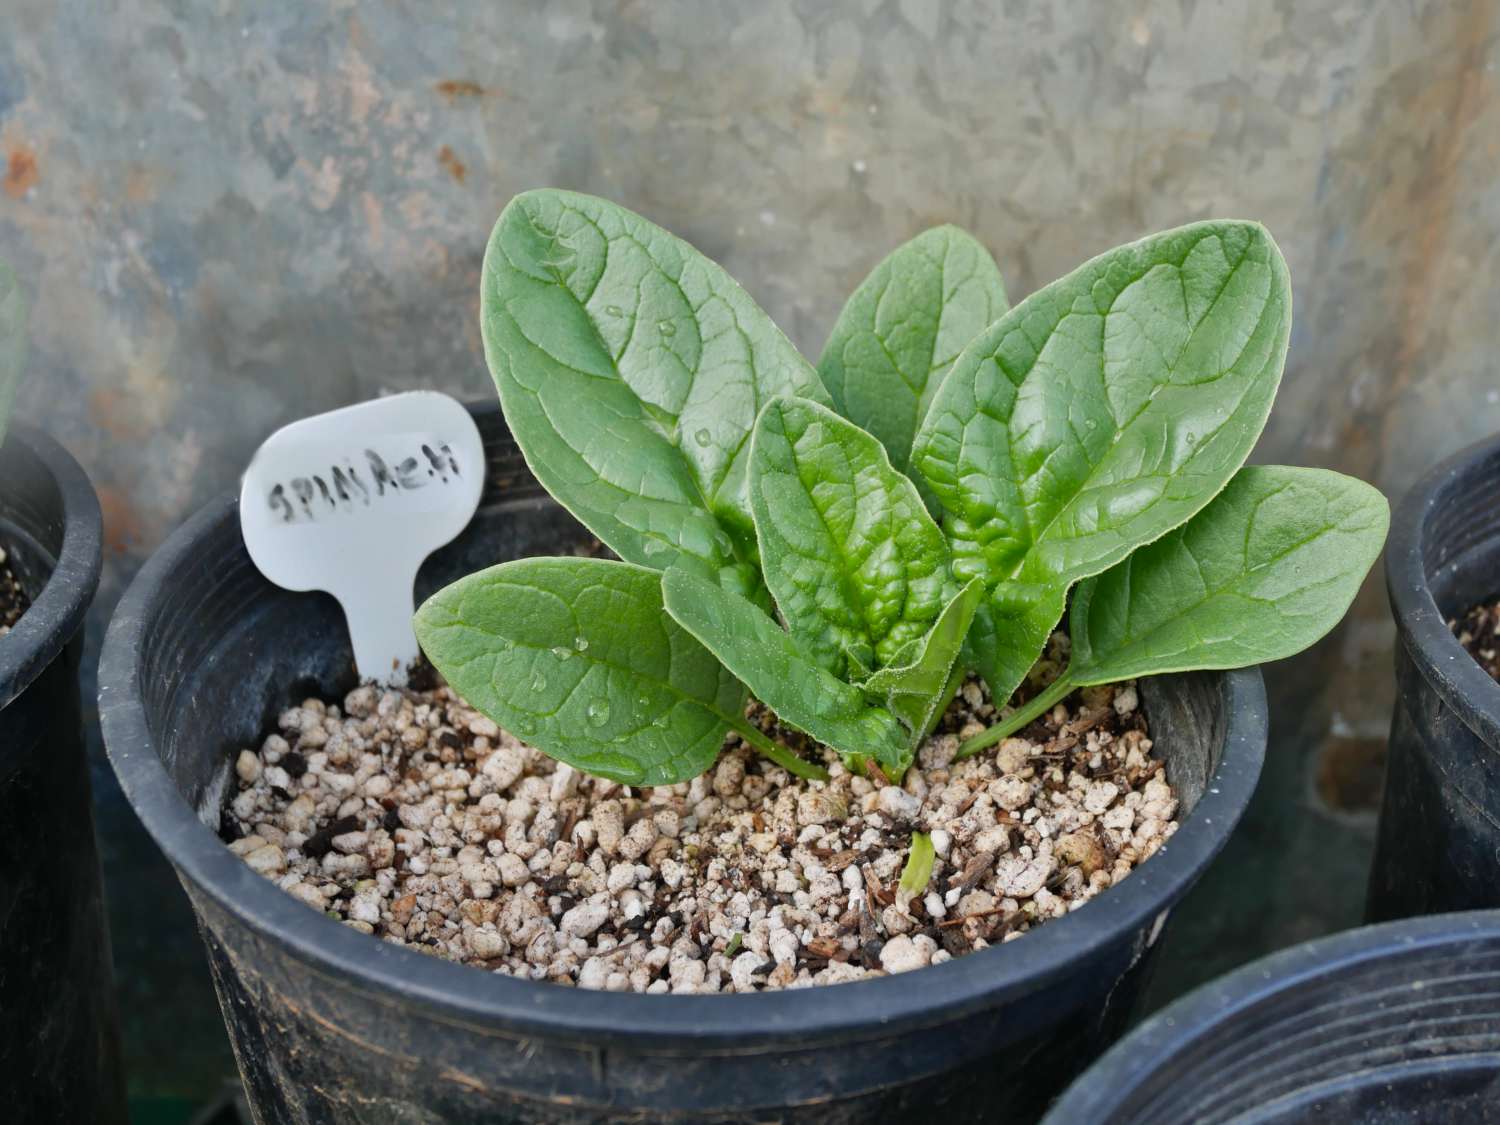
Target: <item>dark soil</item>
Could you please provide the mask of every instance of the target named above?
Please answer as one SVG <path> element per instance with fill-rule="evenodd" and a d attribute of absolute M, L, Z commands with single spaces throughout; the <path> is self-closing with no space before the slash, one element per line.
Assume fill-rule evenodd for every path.
<path fill-rule="evenodd" d="M 1482 604 L 1471 609 L 1459 619 L 1450 622 L 1450 626 L 1461 644 L 1491 677 L 1500 682 L 1500 599 L 1486 604 Z"/>
<path fill-rule="evenodd" d="M 7 554 L 4 548 L 0 545 L 0 636 L 4 636 L 19 620 L 29 606 L 29 600 L 10 567 Z"/>

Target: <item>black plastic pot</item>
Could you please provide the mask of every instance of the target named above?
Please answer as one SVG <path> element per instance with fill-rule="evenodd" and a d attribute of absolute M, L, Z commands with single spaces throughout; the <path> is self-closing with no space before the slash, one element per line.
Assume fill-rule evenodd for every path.
<path fill-rule="evenodd" d="M 1117 1033 L 1142 985 L 1166 915 L 1225 842 L 1255 787 L 1267 735 L 1264 693 L 1257 672 L 1175 677 L 1150 684 L 1144 697 L 1153 732 L 1190 814 L 1171 844 L 1120 887 L 1034 936 L 914 974 L 829 988 L 747 996 L 665 997 L 590 992 L 481 973 L 361 936 L 292 900 L 228 852 L 214 833 L 234 751 L 256 741 L 278 709 L 312 691 L 336 694 L 353 686 L 349 648 L 332 599 L 275 590 L 255 573 L 241 543 L 232 500 L 199 512 L 148 564 L 125 597 L 110 628 L 101 668 L 101 708 L 108 751 L 126 795 L 181 875 L 196 910 L 243 1076 L 259 1121 L 906 1121 L 940 1113 L 952 1121 L 1032 1116 Z M 471 529 L 424 568 L 419 592 L 498 560 L 563 550 L 585 537 L 580 527 L 535 485 L 495 409 L 476 410 L 490 455 L 489 489 Z"/>
<path fill-rule="evenodd" d="M 16 426 L 0 448 L 0 541 L 32 604 L 10 633 L 0 639 L 0 1087 L 5 1118 L 16 1121 L 124 1122 L 116 1007 L 80 708 L 79 671 L 84 616 L 97 588 L 101 564 L 101 523 L 98 502 L 85 473 L 57 443 L 37 431 Z"/>
<path fill-rule="evenodd" d="M 1395 512 L 1386 553 L 1387 587 L 1398 631 L 1395 658 L 1398 690 L 1390 737 L 1387 776 L 1366 912 L 1372 922 L 1424 913 L 1500 907 L 1500 687 L 1457 642 L 1446 621 L 1500 591 L 1500 440 L 1500 435 L 1464 450 L 1432 471 L 1408 494 Z"/>
<path fill-rule="evenodd" d="M 1362 928 L 1319 939 L 1266 957 L 1198 989 L 1143 1022 L 1099 1060 L 1055 1105 L 1044 1125 L 1159 1125 L 1169 1123 L 1260 1125 L 1313 1121 L 1379 1124 L 1500 1121 L 1500 911 L 1433 916 Z"/>

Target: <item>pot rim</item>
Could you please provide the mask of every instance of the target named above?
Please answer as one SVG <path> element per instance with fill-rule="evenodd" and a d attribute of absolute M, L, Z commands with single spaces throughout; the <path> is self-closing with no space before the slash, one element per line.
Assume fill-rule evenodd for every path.
<path fill-rule="evenodd" d="M 1404 648 L 1445 703 L 1491 748 L 1500 748 L 1500 683 L 1491 678 L 1455 637 L 1433 597 L 1424 562 L 1424 551 L 1428 538 L 1428 520 L 1453 490 L 1462 490 L 1478 472 L 1492 463 L 1500 470 L 1500 433 L 1459 450 L 1426 473 L 1401 500 L 1394 513 L 1385 554 L 1387 592 Z"/>
<path fill-rule="evenodd" d="M 147 722 L 141 682 L 147 627 L 186 561 L 222 522 L 237 519 L 237 498 L 230 494 L 202 509 L 171 536 L 140 571 L 119 603 L 104 642 L 99 674 L 99 704 L 106 751 L 123 790 L 145 826 L 182 877 L 238 923 L 323 975 L 446 1019 L 527 1037 L 654 1050 L 773 1050 L 787 1039 L 844 1041 L 895 1026 L 928 1027 L 1035 992 L 1067 976 L 1075 966 L 1140 932 L 1151 936 L 1137 948 L 1137 957 L 1154 939 L 1167 909 L 1178 901 L 1223 846 L 1248 805 L 1263 763 L 1268 721 L 1263 679 L 1256 668 L 1218 673 L 1226 711 L 1223 755 L 1201 798 L 1168 844 L 1121 883 L 1080 910 L 1046 924 L 1047 938 L 1012 942 L 911 973 L 827 987 L 739 995 L 661 996 L 583 990 L 489 973 L 372 939 L 320 915 L 247 868 L 197 816 L 170 780 Z"/>
<path fill-rule="evenodd" d="M 45 585 L 10 632 L 0 642 L 0 710 L 22 694 L 56 659 L 80 628 L 97 589 L 102 567 L 102 518 L 97 496 L 84 470 L 60 443 L 36 428 L 18 423 L 11 425 L 5 436 L 5 447 L 18 446 L 42 465 L 55 483 L 61 503 L 62 545 Z"/>
<path fill-rule="evenodd" d="M 1279 995 L 1306 987 L 1331 972 L 1344 972 L 1399 952 L 1435 948 L 1484 936 L 1500 940 L 1500 909 L 1420 916 L 1350 929 L 1310 940 L 1258 959 L 1201 986 L 1145 1019 L 1101 1056 L 1054 1104 L 1041 1125 L 1108 1121 L 1130 1095 L 1205 1036 Z"/>

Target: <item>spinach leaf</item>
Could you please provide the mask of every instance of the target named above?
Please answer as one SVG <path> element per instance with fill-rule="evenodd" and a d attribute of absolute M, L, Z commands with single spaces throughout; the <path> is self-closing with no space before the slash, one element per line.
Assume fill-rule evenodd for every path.
<path fill-rule="evenodd" d="M 481 323 L 486 355 L 512 432 L 535 475 L 552 495 L 625 560 L 659 569 L 675 563 L 714 576 L 728 569 L 739 589 L 755 588 L 753 528 L 745 489 L 749 436 L 761 404 L 778 393 L 828 400 L 817 374 L 745 292 L 721 269 L 684 242 L 621 207 L 589 196 L 551 189 L 517 195 L 501 214 L 486 250 L 481 287 Z"/>
<path fill-rule="evenodd" d="M 1389 506 L 1379 491 L 1360 481 L 1324 469 L 1248 466 L 1194 519 L 1098 576 L 1078 585 L 1069 618 L 1073 652 L 1068 678 L 1080 686 L 1175 671 L 1242 667 L 1290 656 L 1314 643 L 1340 621 L 1382 548 L 1389 521 Z"/>
<path fill-rule="evenodd" d="M 659 573 L 626 563 L 585 558 L 532 558 L 502 564 L 463 578 L 433 596 L 419 610 L 413 623 L 424 652 L 462 698 L 514 734 L 553 757 L 592 774 L 636 786 L 666 785 L 694 778 L 714 763 L 729 729 L 744 731 L 745 688 L 707 651 L 663 613 Z"/>
<path fill-rule="evenodd" d="M 951 700 L 961 678 L 963 669 L 958 660 L 975 613 L 983 597 L 983 582 L 977 579 L 972 581 L 950 600 L 926 636 L 909 644 L 894 663 L 878 670 L 860 685 L 866 694 L 885 699 L 885 707 L 901 720 L 910 734 L 910 749 L 913 756 L 922 739 L 930 734 Z"/>
<path fill-rule="evenodd" d="M 949 555 L 941 531 L 929 516 L 912 482 L 892 467 L 882 446 L 870 435 L 822 406 L 803 400 L 777 398 L 766 405 L 755 427 L 750 463 L 750 495 L 765 580 L 790 631 L 802 650 L 833 675 L 851 680 L 883 665 L 906 644 L 921 637 L 943 609 Z"/>
<path fill-rule="evenodd" d="M 1290 293 L 1284 261 L 1268 233 L 1256 223 L 1224 221 L 1193 224 L 1110 251 L 1022 301 L 966 347 L 939 389 L 914 442 L 912 465 L 940 500 L 958 579 L 985 578 L 992 591 L 971 632 L 970 655 L 998 701 L 1007 698 L 1022 679 L 1065 609 L 1067 590 L 1075 581 L 1101 572 L 1189 518 L 1211 500 L 1242 464 L 1263 426 L 1278 384 L 1290 331 Z"/>
<path fill-rule="evenodd" d="M 817 368 L 838 412 L 880 440 L 897 469 L 907 469 L 913 437 L 939 385 L 963 347 L 1009 307 L 999 269 L 983 245 L 961 229 L 945 225 L 926 231 L 896 249 L 875 267 L 847 301 L 822 352 Z"/>
<path fill-rule="evenodd" d="M 667 612 L 749 687 L 750 691 L 781 719 L 849 758 L 870 755 L 889 771 L 902 772 L 910 760 L 909 735 L 900 721 L 886 709 L 870 706 L 860 689 L 834 676 L 801 651 L 795 641 L 752 601 L 679 568 L 670 568 L 662 577 L 662 595 Z"/>
<path fill-rule="evenodd" d="M 4 439 L 16 389 L 24 369 L 27 350 L 26 325 L 27 316 L 25 299 L 14 273 L 4 261 L 0 259 L 0 442 Z"/>
<path fill-rule="evenodd" d="M 957 757 L 962 760 L 1024 727 L 1078 687 L 1171 672 L 1242 667 L 1294 655 L 1324 636 L 1343 616 L 1382 548 L 1389 522 L 1389 505 L 1376 488 L 1325 469 L 1274 467 L 1244 467 L 1208 506 L 1178 528 L 1102 574 L 1079 583 L 1068 619 L 1072 650 L 1071 664 L 1051 685 L 1001 722 L 961 744 Z"/>

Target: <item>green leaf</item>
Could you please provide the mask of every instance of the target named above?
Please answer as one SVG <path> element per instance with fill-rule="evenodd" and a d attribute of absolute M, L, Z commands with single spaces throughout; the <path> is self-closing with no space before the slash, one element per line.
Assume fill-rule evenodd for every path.
<path fill-rule="evenodd" d="M 1342 618 L 1384 544 L 1390 512 L 1382 493 L 1361 481 L 1322 469 L 1248 466 L 1204 509 L 1184 525 L 1099 576 L 1078 585 L 1069 619 L 1074 654 L 1068 677 L 1074 684 L 1091 684 L 1182 670 L 1235 668 L 1288 657 L 1316 642 Z"/>
<path fill-rule="evenodd" d="M 792 638 L 753 602 L 679 568 L 670 568 L 662 577 L 662 594 L 667 612 L 749 687 L 750 692 L 781 719 L 849 758 L 865 754 L 898 773 L 909 759 L 907 731 L 891 712 L 869 705 L 861 691 L 830 674 L 801 651 Z"/>
<path fill-rule="evenodd" d="M 501 564 L 455 582 L 424 603 L 413 621 L 422 648 L 460 696 L 511 732 L 555 758 L 587 772 L 637 787 L 671 784 L 696 777 L 713 763 L 731 726 L 743 722 L 744 689 L 713 656 L 662 611 L 660 574 L 628 563 L 582 558 L 532 558 Z"/>
<path fill-rule="evenodd" d="M 499 391 L 508 425 L 539 482 L 623 559 L 658 569 L 677 563 L 711 575 L 736 566 L 741 587 L 753 587 L 753 533 L 745 482 L 749 437 L 760 406 L 778 393 L 827 400 L 817 374 L 756 304 L 724 271 L 684 242 L 623 208 L 592 196 L 545 189 L 516 196 L 501 214 L 486 250 L 481 289 L 481 323 L 487 361 Z"/>
<path fill-rule="evenodd" d="M 940 387 L 914 443 L 912 463 L 938 497 L 959 580 L 984 577 L 993 591 L 971 631 L 970 652 L 998 704 L 1008 697 L 1033 663 L 1064 609 L 1070 584 L 1104 570 L 1184 522 L 1210 501 L 1241 465 L 1262 429 L 1280 378 L 1290 329 L 1290 292 L 1285 263 L 1268 233 L 1255 223 L 1222 221 L 1193 224 L 1112 250 L 1024 300 L 967 346 Z"/>
<path fill-rule="evenodd" d="M 913 832 L 910 851 L 898 885 L 898 900 L 903 906 L 911 900 L 923 894 L 930 880 L 935 860 L 935 848 L 928 833 Z"/>
<path fill-rule="evenodd" d="M 945 225 L 926 231 L 901 246 L 880 262 L 848 299 L 823 350 L 817 367 L 839 413 L 880 439 L 897 469 L 906 470 L 914 436 L 937 388 L 964 346 L 1009 307 L 999 269 L 985 248 L 962 229 Z"/>
<path fill-rule="evenodd" d="M 0 259 L 0 442 L 4 438 L 17 386 L 24 370 L 27 348 L 26 327 L 27 313 L 24 295 L 12 270 L 4 261 Z"/>
<path fill-rule="evenodd" d="M 923 635 L 942 609 L 949 554 L 942 534 L 927 512 L 912 482 L 892 468 L 883 448 L 873 437 L 824 407 L 803 400 L 774 399 L 764 408 L 754 431 L 750 466 L 751 500 L 765 580 L 790 631 L 802 650 L 832 674 L 850 680 L 884 664 L 905 645 Z"/>
<path fill-rule="evenodd" d="M 952 697 L 958 681 L 953 672 L 975 613 L 984 594 L 982 581 L 975 579 L 950 600 L 927 635 L 909 645 L 900 664 L 886 667 L 876 672 L 861 685 L 865 692 L 884 699 L 886 707 L 906 725 L 911 736 L 910 748 L 913 753 L 941 717 Z"/>

